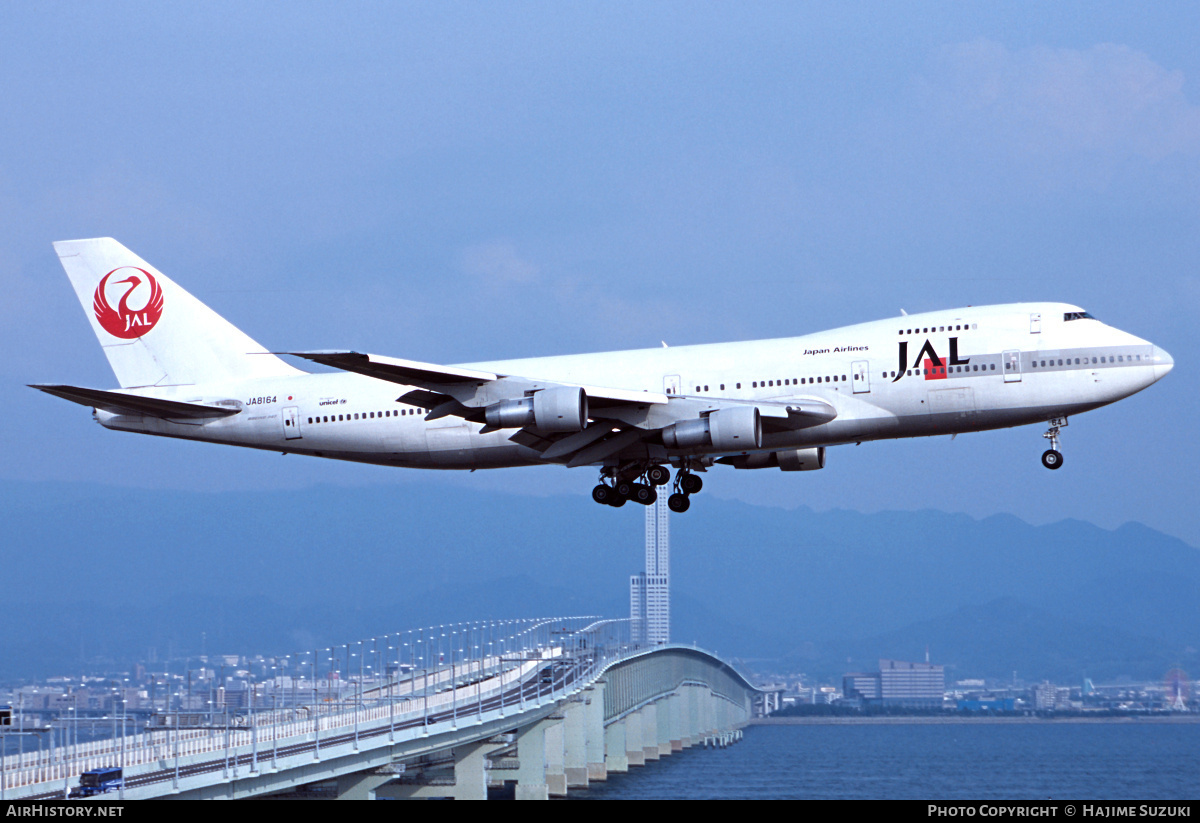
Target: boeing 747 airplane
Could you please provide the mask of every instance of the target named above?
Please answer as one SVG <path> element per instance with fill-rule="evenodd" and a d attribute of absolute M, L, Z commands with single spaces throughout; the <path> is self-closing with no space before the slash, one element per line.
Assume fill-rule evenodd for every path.
<path fill-rule="evenodd" d="M 677 469 L 668 505 L 682 513 L 703 484 L 699 474 L 719 463 L 741 469 L 817 470 L 824 467 L 828 446 L 884 439 L 952 434 L 1048 422 L 1043 465 L 1060 469 L 1059 433 L 1069 417 L 1130 396 L 1164 377 L 1174 364 L 1167 352 L 1143 339 L 1105 324 L 1078 306 L 1059 303 L 1022 303 L 943 310 L 869 322 L 792 338 L 527 359 L 447 366 L 350 351 L 269 352 L 117 241 L 106 237 L 53 244 L 122 388 L 107 390 L 60 385 L 34 385 L 40 390 L 94 409 L 95 419 L 105 428 L 359 462 L 427 469 L 484 469 L 540 464 L 599 467 L 600 481 L 592 495 L 599 504 L 652 503 Z M 332 367 L 336 373 L 307 373 L 282 360 L 279 353 Z"/>

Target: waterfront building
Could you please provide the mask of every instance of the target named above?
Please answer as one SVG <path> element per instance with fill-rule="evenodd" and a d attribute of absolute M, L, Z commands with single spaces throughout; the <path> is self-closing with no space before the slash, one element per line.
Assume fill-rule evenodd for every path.
<path fill-rule="evenodd" d="M 878 672 L 868 673 L 849 673 L 843 676 L 843 691 L 847 699 L 859 699 L 864 706 L 888 706 L 908 708 L 941 708 L 945 690 L 944 667 L 940 665 L 881 659 Z"/>

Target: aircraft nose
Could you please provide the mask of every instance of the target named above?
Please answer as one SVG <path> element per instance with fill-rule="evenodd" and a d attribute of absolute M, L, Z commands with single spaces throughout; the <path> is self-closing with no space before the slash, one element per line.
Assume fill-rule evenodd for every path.
<path fill-rule="evenodd" d="M 1154 376 L 1156 381 L 1163 377 L 1172 370 L 1174 363 L 1173 358 L 1163 349 L 1154 345 L 1153 350 Z"/>

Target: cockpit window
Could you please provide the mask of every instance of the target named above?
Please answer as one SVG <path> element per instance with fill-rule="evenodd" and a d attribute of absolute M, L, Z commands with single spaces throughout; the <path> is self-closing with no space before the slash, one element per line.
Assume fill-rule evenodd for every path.
<path fill-rule="evenodd" d="M 1077 312 L 1068 312 L 1064 313 L 1064 321 L 1069 321 L 1081 319 L 1095 319 L 1091 314 L 1085 311 L 1079 311 Z"/>

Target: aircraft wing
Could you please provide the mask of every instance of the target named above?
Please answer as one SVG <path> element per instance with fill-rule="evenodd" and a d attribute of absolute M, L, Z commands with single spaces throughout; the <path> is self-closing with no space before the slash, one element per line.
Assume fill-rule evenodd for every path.
<path fill-rule="evenodd" d="M 322 364 L 392 382 L 435 390 L 460 384 L 493 381 L 506 376 L 493 373 L 348 351 L 312 351 L 308 352 L 288 352 L 288 354 Z"/>
<path fill-rule="evenodd" d="M 532 391 L 565 386 L 560 383 L 481 371 L 348 351 L 315 351 L 311 352 L 288 352 L 288 354 L 333 367 L 420 389 L 403 397 L 406 402 L 433 410 L 450 399 L 456 400 L 467 410 L 479 409 L 501 400 L 523 397 Z M 587 396 L 589 408 L 593 410 L 625 405 L 667 404 L 669 397 L 665 394 L 581 385 Z M 470 418 L 467 414 L 458 414 Z"/>
<path fill-rule="evenodd" d="M 427 420 L 453 415 L 485 425 L 480 433 L 512 428 L 517 430 L 509 439 L 542 453 L 544 459 L 574 466 L 595 463 L 643 441 L 660 443 L 659 432 L 673 424 L 702 417 L 724 409 L 754 407 L 762 421 L 763 431 L 774 432 L 807 428 L 828 422 L 838 416 L 834 407 L 820 398 L 794 398 L 784 402 L 673 395 L 644 391 L 564 383 L 346 351 L 288 352 L 289 355 L 413 388 L 397 399 L 428 410 Z M 534 413 L 530 397 L 546 392 L 545 408 L 571 407 L 560 415 Z"/>
<path fill-rule="evenodd" d="M 225 417 L 239 413 L 241 409 L 183 402 L 116 392 L 61 385 L 31 384 L 30 387 L 80 404 L 116 414 L 157 417 L 171 420 L 194 419 L 211 419 Z"/>

